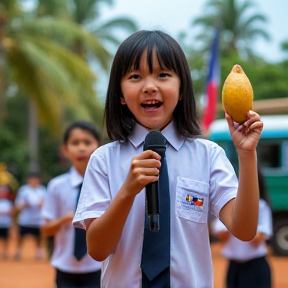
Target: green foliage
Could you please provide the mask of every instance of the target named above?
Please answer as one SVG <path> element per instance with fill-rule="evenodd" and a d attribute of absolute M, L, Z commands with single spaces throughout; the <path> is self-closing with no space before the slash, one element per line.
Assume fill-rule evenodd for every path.
<path fill-rule="evenodd" d="M 95 112 L 103 110 L 98 101 L 94 83 L 96 78 L 94 73 L 85 61 L 73 53 L 69 48 L 76 39 L 81 39 L 84 46 L 91 50 L 95 49 L 98 51 L 99 41 L 76 24 L 67 21 L 55 19 L 51 17 L 35 18 L 16 17 L 20 25 L 14 25 L 14 21 L 9 21 L 7 28 L 7 37 L 1 40 L 5 50 L 3 58 L 6 63 L 5 73 L 9 75 L 9 79 L 10 83 L 16 83 L 20 91 L 28 98 L 36 104 L 40 115 L 40 123 L 47 125 L 56 133 L 60 133 L 61 124 L 65 110 L 65 105 L 72 109 L 79 109 L 81 114 L 92 120 Z M 107 63 L 110 58 L 109 53 L 103 50 L 102 59 L 103 63 Z M 6 83 L 6 87 L 9 87 L 9 83 Z"/>
<path fill-rule="evenodd" d="M 266 16 L 255 11 L 254 15 L 250 13 L 255 7 L 253 1 L 219 0 L 208 0 L 205 6 L 205 13 L 193 21 L 194 25 L 200 26 L 204 30 L 196 38 L 197 45 L 193 44 L 184 46 L 192 74 L 195 95 L 199 107 L 201 107 L 201 97 L 205 92 L 207 74 L 208 75 L 211 41 L 216 26 L 220 31 L 220 49 L 219 54 L 221 75 L 218 93 L 218 103 L 221 103 L 221 94 L 223 85 L 226 78 L 235 64 L 240 64 L 250 80 L 253 87 L 254 95 L 254 100 L 288 97 L 288 83 L 287 79 L 288 59 L 278 63 L 269 63 L 257 56 L 251 48 L 254 40 L 258 37 L 270 38 L 260 24 L 266 22 Z M 285 52 L 288 48 L 287 41 L 282 43 L 282 48 Z M 218 113 L 217 118 L 223 118 L 222 110 Z M 197 51 L 190 46 L 199 47 L 199 43 L 203 43 Z M 181 35 L 181 42 L 186 35 L 184 31 Z"/>
<path fill-rule="evenodd" d="M 7 105 L 8 117 L 3 127 L 1 127 L 0 140 L 0 162 L 5 162 L 8 168 L 14 175 L 18 180 L 22 180 L 27 170 L 27 165 L 29 157 L 28 154 L 27 131 L 28 122 L 27 119 L 27 114 L 26 103 L 24 99 L 20 97 L 9 97 L 7 100 Z M 19 111 L 23 111 L 20 114 Z"/>
<path fill-rule="evenodd" d="M 210 46 L 209 44 L 213 36 L 213 32 L 215 28 L 218 28 L 220 32 L 221 44 L 221 55 L 229 54 L 231 50 L 236 50 L 239 54 L 248 59 L 254 58 L 254 54 L 251 48 L 251 42 L 259 37 L 268 40 L 269 36 L 263 26 L 267 21 L 265 16 L 259 13 L 256 13 L 256 8 L 253 14 L 250 13 L 256 5 L 252 1 L 220 0 L 208 0 L 205 6 L 206 13 L 204 15 L 197 18 L 193 21 L 193 25 L 200 26 L 202 29 L 201 33 L 196 37 L 197 40 L 203 42 L 203 50 L 206 51 Z"/>
<path fill-rule="evenodd" d="M 7 99 L 7 105 L 8 117 L 4 125 L 1 130 L 0 137 L 0 162 L 6 163 L 10 172 L 15 176 L 20 184 L 24 184 L 29 167 L 29 152 L 27 140 L 28 126 L 28 116 L 27 101 L 25 98 L 15 94 Z M 41 127 L 39 140 L 40 148 L 40 165 L 44 184 L 46 184 L 51 178 L 64 172 L 69 168 L 69 163 L 63 156 L 60 149 L 61 143 L 61 139 L 56 137 L 45 127 Z M 20 114 L 19 111 L 23 111 Z"/>
<path fill-rule="evenodd" d="M 32 103 L 37 107 L 39 127 L 39 160 L 44 182 L 68 169 L 70 165 L 60 152 L 62 132 L 67 123 L 76 120 L 85 120 L 93 122 L 102 127 L 103 109 L 96 90 L 97 73 L 107 73 L 112 56 L 109 50 L 113 45 L 117 47 L 121 40 L 118 31 L 133 33 L 136 29 L 135 23 L 129 19 L 123 18 L 100 23 L 99 18 L 101 5 L 114 3 L 108 0 L 84 0 L 78 1 L 64 0 L 58 1 L 34 0 L 31 10 L 27 10 L 26 0 L 10 0 L 0 2 L 0 119 L 4 120 L 1 130 L 0 141 L 0 161 L 4 161 L 20 181 L 24 181 L 26 173 L 31 166 L 31 150 L 28 146 L 32 142 L 27 143 L 29 128 L 36 126 L 31 124 L 28 115 L 28 103 Z M 89 60 L 99 64 L 102 70 L 92 71 Z M 7 105 L 7 110 L 3 109 L 4 99 Z M 9 90 L 14 90 L 11 96 Z"/>

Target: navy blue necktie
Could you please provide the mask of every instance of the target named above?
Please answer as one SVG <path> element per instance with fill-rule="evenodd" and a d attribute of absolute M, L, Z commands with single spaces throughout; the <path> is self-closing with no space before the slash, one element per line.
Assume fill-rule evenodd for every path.
<path fill-rule="evenodd" d="M 169 182 L 165 151 L 162 156 L 160 174 L 158 182 L 159 206 L 160 229 L 157 231 L 150 231 L 148 218 L 146 214 L 145 222 L 144 237 L 143 244 L 141 265 L 142 273 L 142 288 L 170 288 L 170 203 Z"/>
<path fill-rule="evenodd" d="M 77 260 L 80 261 L 87 253 L 86 234 L 86 230 L 74 227 L 75 232 L 74 251 L 74 255 Z M 76 203 L 76 208 L 77 206 L 80 195 L 82 186 L 82 182 L 79 187 L 79 190 Z"/>

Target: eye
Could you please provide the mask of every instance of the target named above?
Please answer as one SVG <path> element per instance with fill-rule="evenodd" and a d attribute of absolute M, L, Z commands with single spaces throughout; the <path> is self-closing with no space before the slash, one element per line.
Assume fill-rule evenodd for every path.
<path fill-rule="evenodd" d="M 80 141 L 77 139 L 72 139 L 74 140 L 70 141 L 70 144 L 74 146 L 75 146 L 79 145 Z"/>
<path fill-rule="evenodd" d="M 166 72 L 161 72 L 159 75 L 160 78 L 164 78 L 169 77 L 172 75 Z"/>
<path fill-rule="evenodd" d="M 132 74 L 129 78 L 129 79 L 136 80 L 140 79 L 140 75 L 136 74 Z"/>
<path fill-rule="evenodd" d="M 88 146 L 92 145 L 92 141 L 88 140 L 85 140 L 83 141 L 86 146 Z"/>

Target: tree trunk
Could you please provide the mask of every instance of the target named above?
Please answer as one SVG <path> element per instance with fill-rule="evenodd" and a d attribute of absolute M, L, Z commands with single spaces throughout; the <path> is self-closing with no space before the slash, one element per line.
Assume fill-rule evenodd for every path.
<path fill-rule="evenodd" d="M 29 148 L 29 171 L 39 171 L 40 167 L 39 162 L 38 152 L 39 148 L 38 139 L 38 125 L 37 108 L 34 103 L 30 100 L 29 101 L 29 138 L 28 142 Z"/>

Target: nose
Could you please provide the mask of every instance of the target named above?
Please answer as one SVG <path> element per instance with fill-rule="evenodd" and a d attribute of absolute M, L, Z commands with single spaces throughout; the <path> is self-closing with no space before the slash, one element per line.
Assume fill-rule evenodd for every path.
<path fill-rule="evenodd" d="M 154 83 L 152 82 L 154 81 L 149 81 L 151 80 L 147 81 L 143 87 L 143 92 L 146 94 L 153 94 L 158 90 Z"/>
<path fill-rule="evenodd" d="M 85 143 L 81 142 L 80 144 L 79 142 L 78 149 L 81 151 L 85 151 L 87 147 L 87 145 Z"/>

